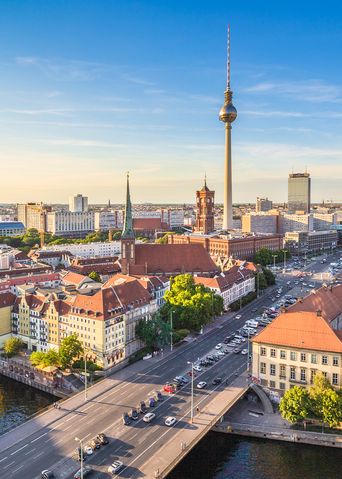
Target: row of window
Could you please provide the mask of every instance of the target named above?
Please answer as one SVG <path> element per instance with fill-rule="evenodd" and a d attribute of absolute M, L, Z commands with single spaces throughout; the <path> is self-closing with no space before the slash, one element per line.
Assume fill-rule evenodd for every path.
<path fill-rule="evenodd" d="M 292 361 L 300 360 L 302 362 L 307 362 L 309 361 L 313 364 L 319 364 L 319 355 L 315 353 L 310 353 L 290 351 L 289 359 Z M 269 348 L 270 358 L 277 358 L 279 352 L 279 359 L 287 359 L 287 355 L 288 351 L 282 350 L 278 350 L 274 348 Z M 329 355 L 322 355 L 320 359 L 322 365 L 329 365 Z M 339 366 L 339 356 L 332 356 L 332 366 Z M 260 356 L 267 356 L 267 347 L 260 347 Z"/>
<path fill-rule="evenodd" d="M 289 373 L 289 381 L 299 381 L 305 383 L 308 381 L 308 374 L 310 374 L 310 383 L 312 384 L 317 371 L 316 369 L 309 370 L 305 368 L 301 368 L 297 368 L 293 366 L 290 366 Z M 279 365 L 279 378 L 283 379 L 287 379 L 287 365 Z M 269 364 L 269 372 L 270 376 L 277 376 L 277 364 Z M 338 373 L 332 373 L 331 379 L 332 385 L 339 385 L 339 377 Z M 260 374 L 267 374 L 267 366 L 265 362 L 260 362 Z M 323 375 L 328 378 L 327 372 L 323 372 Z M 298 373 L 298 369 L 299 369 L 299 376 Z"/>

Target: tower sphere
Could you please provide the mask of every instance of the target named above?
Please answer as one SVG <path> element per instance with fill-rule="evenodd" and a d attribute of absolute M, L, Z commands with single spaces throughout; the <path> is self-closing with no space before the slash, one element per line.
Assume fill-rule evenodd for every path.
<path fill-rule="evenodd" d="M 219 117 L 220 121 L 227 123 L 230 123 L 234 122 L 237 117 L 237 109 L 232 105 L 234 104 L 225 102 L 221 109 L 220 108 Z"/>

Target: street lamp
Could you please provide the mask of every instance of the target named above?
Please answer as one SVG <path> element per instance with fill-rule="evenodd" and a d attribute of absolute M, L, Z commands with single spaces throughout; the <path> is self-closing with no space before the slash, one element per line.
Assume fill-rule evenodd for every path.
<path fill-rule="evenodd" d="M 272 257 L 273 255 L 273 268 L 275 272 L 275 261 L 278 256 L 278 255 L 273 254 Z"/>
<path fill-rule="evenodd" d="M 285 250 L 283 250 L 284 256 L 284 262 L 283 273 L 287 272 L 286 271 L 286 257 L 287 251 Z"/>
<path fill-rule="evenodd" d="M 171 310 L 170 313 L 170 341 L 170 345 L 171 353 L 173 350 L 173 314 L 175 312 Z"/>
<path fill-rule="evenodd" d="M 84 385 L 85 383 L 85 401 L 87 401 L 87 355 L 85 352 L 84 357 L 84 366 L 85 380 Z"/>
<path fill-rule="evenodd" d="M 193 423 L 193 419 L 194 403 L 194 362 L 188 361 L 187 360 L 187 364 L 191 365 L 192 370 L 191 379 L 191 423 Z"/>
<path fill-rule="evenodd" d="M 79 437 L 75 437 L 75 441 L 79 442 L 81 451 L 80 458 L 81 456 L 81 464 L 80 473 L 81 471 L 80 479 L 83 479 L 83 440 L 78 438 Z"/>

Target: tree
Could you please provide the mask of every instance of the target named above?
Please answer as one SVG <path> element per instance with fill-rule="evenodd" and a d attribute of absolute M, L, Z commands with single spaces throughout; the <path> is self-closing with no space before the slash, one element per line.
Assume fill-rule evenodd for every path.
<path fill-rule="evenodd" d="M 44 364 L 46 353 L 45 353 L 41 351 L 35 351 L 31 353 L 30 358 L 32 365 L 37 366 Z"/>
<path fill-rule="evenodd" d="M 20 338 L 15 337 L 11 337 L 6 340 L 3 347 L 4 351 L 8 357 L 16 355 L 23 347 L 24 343 L 23 342 Z"/>
<path fill-rule="evenodd" d="M 338 426 L 341 421 L 342 423 L 342 397 L 341 393 L 337 393 L 334 389 L 329 388 L 324 391 L 321 397 L 322 412 L 322 418 L 323 422 L 328 424 L 330 428 Z"/>
<path fill-rule="evenodd" d="M 323 397 L 326 391 L 332 388 L 327 378 L 320 372 L 315 375 L 313 385 L 309 389 L 309 394 L 312 401 L 312 405 L 313 409 L 312 411 L 317 418 L 323 419 L 323 412 L 322 414 L 323 406 Z"/>
<path fill-rule="evenodd" d="M 99 273 L 94 271 L 93 271 L 89 273 L 88 277 L 95 281 L 100 283 L 101 281 L 101 277 Z"/>
<path fill-rule="evenodd" d="M 255 278 L 256 286 L 259 290 L 259 291 L 267 288 L 268 285 L 264 274 L 263 272 L 259 272 L 255 273 Z"/>
<path fill-rule="evenodd" d="M 37 243 L 39 246 L 40 242 L 40 236 L 38 230 L 34 228 L 29 228 L 26 233 L 22 238 L 22 242 L 24 246 L 29 246 L 31 247 L 36 245 Z"/>
<path fill-rule="evenodd" d="M 311 403 L 309 394 L 307 390 L 303 388 L 298 386 L 294 386 L 294 387 L 285 392 L 285 393 L 279 404 L 279 409 L 282 417 L 292 423 L 295 423 L 307 418 L 311 409 Z"/>
<path fill-rule="evenodd" d="M 60 358 L 58 352 L 52 349 L 46 352 L 37 351 L 33 352 L 30 356 L 30 359 L 31 363 L 35 366 L 39 366 L 43 368 L 49 366 L 59 366 L 60 362 Z"/>
<path fill-rule="evenodd" d="M 189 274 L 181 274 L 172 279 L 170 290 L 165 293 L 166 304 L 161 309 L 161 314 L 164 320 L 169 320 L 172 311 L 173 319 L 173 327 L 176 329 L 187 329 L 199 331 L 201 327 L 209 322 L 213 315 L 219 315 L 223 310 L 223 301 L 222 297 L 215 294 L 209 289 L 200 284 L 195 284 L 193 276 Z"/>
<path fill-rule="evenodd" d="M 142 340 L 149 349 L 154 350 L 161 348 L 170 343 L 171 332 L 171 328 L 169 323 L 162 318 L 159 314 L 155 314 L 151 319 L 147 320 L 142 320 L 137 324 L 136 329 L 136 333 L 137 337 Z"/>
<path fill-rule="evenodd" d="M 262 270 L 268 286 L 276 284 L 275 283 L 275 276 L 271 270 L 267 268 L 263 267 L 262 266 Z"/>
<path fill-rule="evenodd" d="M 170 234 L 172 233 L 167 233 L 165 234 L 161 237 L 156 240 L 156 243 L 161 244 L 168 244 L 168 238 L 169 234 Z"/>
<path fill-rule="evenodd" d="M 80 342 L 76 333 L 74 333 L 65 338 L 61 341 L 61 345 L 59 351 L 60 363 L 63 368 L 68 367 L 72 365 L 74 359 L 76 359 L 82 355 L 84 350 L 81 342 Z"/>

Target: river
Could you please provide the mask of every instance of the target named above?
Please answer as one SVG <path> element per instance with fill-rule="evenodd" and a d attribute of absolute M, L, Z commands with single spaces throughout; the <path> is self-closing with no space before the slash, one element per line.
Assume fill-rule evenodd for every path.
<path fill-rule="evenodd" d="M 0 376 L 0 434 L 18 425 L 26 420 L 31 416 L 44 408 L 53 402 L 56 398 L 42 391 L 40 391 L 23 384 L 1 375 Z"/>
<path fill-rule="evenodd" d="M 167 479 L 337 479 L 341 478 L 342 451 L 337 449 L 301 445 L 296 445 L 284 442 L 268 441 L 248 439 L 221 433 L 211 433 L 207 435 L 175 470 L 169 475 Z M 6 430 L 20 424 L 28 418 L 53 402 L 55 398 L 49 394 L 39 391 L 0 375 L 0 434 Z"/>

